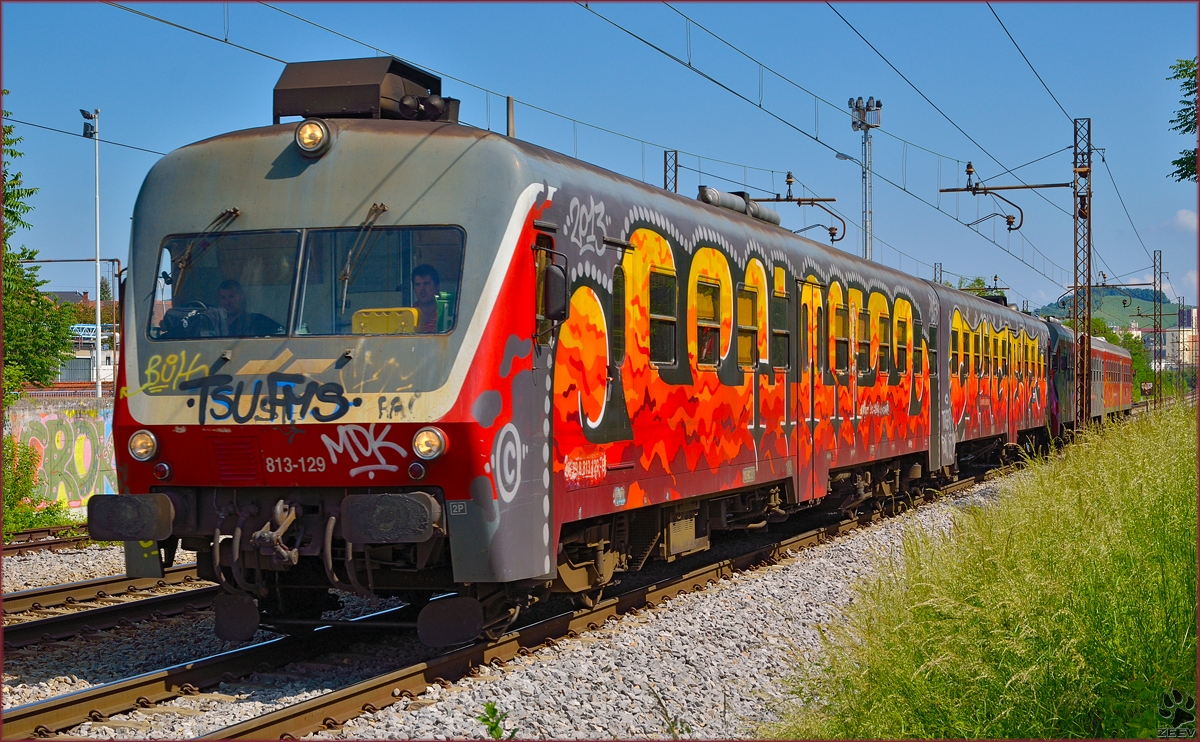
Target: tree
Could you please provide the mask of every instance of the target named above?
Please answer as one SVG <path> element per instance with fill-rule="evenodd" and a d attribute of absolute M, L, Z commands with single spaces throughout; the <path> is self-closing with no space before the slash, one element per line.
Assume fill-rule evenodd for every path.
<path fill-rule="evenodd" d="M 1197 58 L 1190 59 L 1179 59 L 1171 68 L 1175 73 L 1166 80 L 1179 80 L 1183 97 L 1180 101 L 1181 107 L 1171 121 L 1172 129 L 1190 137 L 1194 140 L 1197 132 Z M 1170 163 L 1176 167 L 1169 177 L 1173 177 L 1178 181 L 1189 180 L 1196 183 L 1196 148 L 1180 151 L 1181 157 Z"/>
<path fill-rule="evenodd" d="M 113 297 L 110 284 L 107 277 L 101 277 L 100 282 L 100 300 L 103 302 L 108 302 L 113 300 Z"/>
<path fill-rule="evenodd" d="M 22 173 L 10 170 L 12 162 L 24 154 L 15 148 L 24 138 L 15 135 L 13 125 L 4 124 L 3 129 L 3 239 L 0 245 L 3 255 L 3 389 L 5 395 L 18 392 L 25 381 L 46 385 L 55 379 L 63 362 L 71 356 L 72 343 L 69 329 L 74 317 L 70 307 L 62 305 L 38 289 L 48 281 L 38 278 L 37 267 L 20 261 L 36 258 L 37 252 L 24 246 L 14 249 L 10 241 L 19 228 L 29 229 L 31 225 L 24 218 L 34 209 L 27 201 L 38 189 L 25 186 Z"/>
<path fill-rule="evenodd" d="M 957 288 L 980 297 L 989 296 L 1006 296 L 1003 291 L 988 286 L 985 280 L 982 276 L 977 276 L 970 278 L 963 276 L 959 276 Z"/>

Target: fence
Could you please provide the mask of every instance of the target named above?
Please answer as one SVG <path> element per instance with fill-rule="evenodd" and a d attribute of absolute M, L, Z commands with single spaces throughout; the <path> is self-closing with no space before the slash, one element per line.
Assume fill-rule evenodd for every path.
<path fill-rule="evenodd" d="M 37 490 L 45 498 L 66 503 L 72 509 L 82 508 L 90 496 L 97 493 L 108 494 L 115 493 L 117 488 L 112 438 L 113 399 L 65 399 L 41 398 L 22 400 L 5 408 L 4 433 L 15 437 L 20 443 L 33 446 L 39 458 Z"/>

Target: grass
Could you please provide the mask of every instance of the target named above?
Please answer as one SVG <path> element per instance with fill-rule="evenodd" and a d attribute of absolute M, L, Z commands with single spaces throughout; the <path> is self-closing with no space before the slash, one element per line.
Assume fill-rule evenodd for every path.
<path fill-rule="evenodd" d="M 1196 409 L 1177 403 L 1172 408 L 1093 432 L 1049 461 L 1036 462 L 1004 486 L 998 500 L 987 507 L 958 510 L 951 534 L 939 538 L 909 528 L 903 539 L 902 558 L 858 585 L 845 622 L 826 628 L 824 662 L 800 670 L 794 684 L 796 699 L 783 721 L 760 730 L 763 736 L 799 738 L 985 738 L 1155 737 L 1159 726 L 1158 707 L 1165 690 L 1196 690 L 1197 480 Z"/>

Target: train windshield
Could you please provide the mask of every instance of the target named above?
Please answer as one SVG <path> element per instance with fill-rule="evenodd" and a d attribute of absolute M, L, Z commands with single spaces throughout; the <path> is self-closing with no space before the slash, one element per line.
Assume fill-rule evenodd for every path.
<path fill-rule="evenodd" d="M 166 238 L 161 249 L 149 335 L 151 339 L 173 339 L 216 337 L 265 337 L 285 334 L 301 239 L 300 230 L 283 231 L 214 233 Z"/>
<path fill-rule="evenodd" d="M 148 335 L 153 341 L 214 337 L 268 337 L 288 334 L 289 326 L 296 335 L 378 335 L 447 333 L 455 329 L 465 236 L 458 227 L 371 227 L 362 228 L 221 233 L 167 237 L 161 249 Z M 293 292 L 299 286 L 299 297 L 293 303 Z"/>
<path fill-rule="evenodd" d="M 309 231 L 306 240 L 301 293 L 294 328 L 297 335 L 316 335 L 446 333 L 455 327 L 465 236 L 457 227 L 385 227 L 363 230 L 357 228 Z"/>

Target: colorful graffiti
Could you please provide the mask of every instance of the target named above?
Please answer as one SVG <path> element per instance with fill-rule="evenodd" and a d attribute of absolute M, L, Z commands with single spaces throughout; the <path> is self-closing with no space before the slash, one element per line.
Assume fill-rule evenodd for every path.
<path fill-rule="evenodd" d="M 59 501 L 74 509 L 83 507 L 90 496 L 97 493 L 111 494 L 116 492 L 116 476 L 113 452 L 112 426 L 113 412 L 111 400 L 84 400 L 58 401 L 40 400 L 36 402 L 23 401 L 8 408 L 5 433 L 34 448 L 39 458 L 37 477 L 37 492 L 47 499 Z"/>

